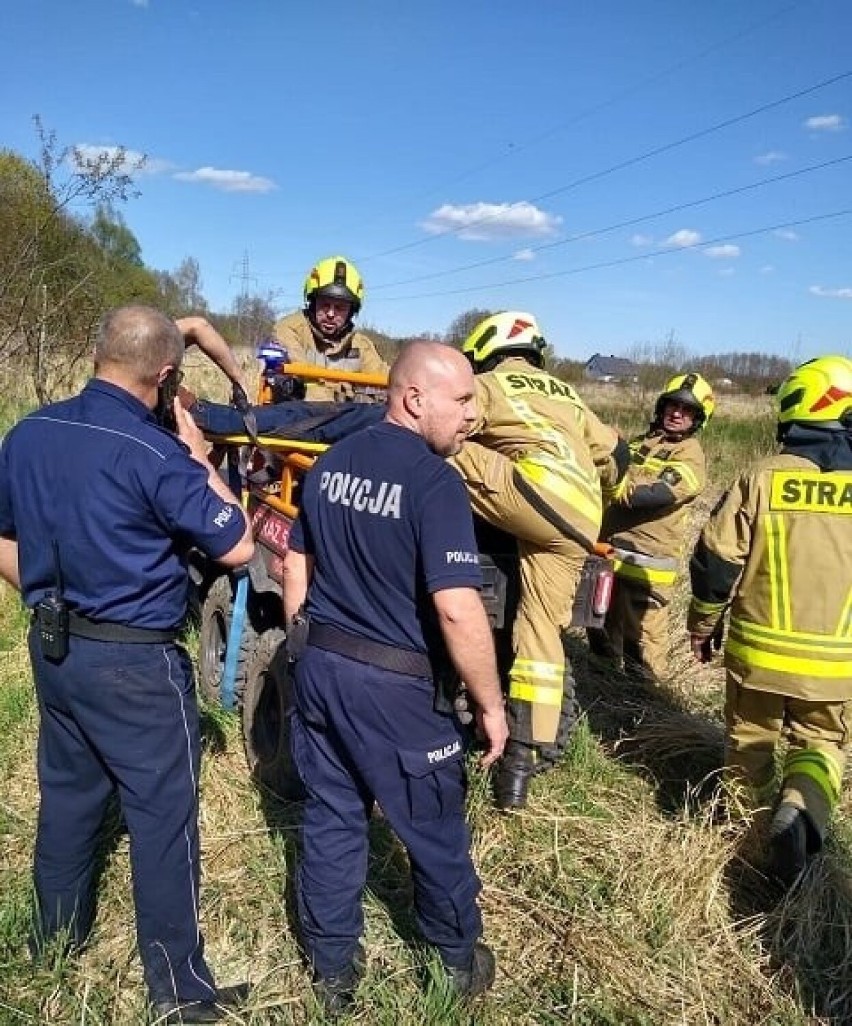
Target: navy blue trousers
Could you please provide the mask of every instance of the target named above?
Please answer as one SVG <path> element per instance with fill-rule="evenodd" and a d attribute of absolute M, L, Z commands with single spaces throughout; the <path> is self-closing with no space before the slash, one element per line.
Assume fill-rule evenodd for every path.
<path fill-rule="evenodd" d="M 151 999 L 210 1000 L 216 995 L 212 976 L 205 962 L 198 916 L 199 865 L 198 808 L 199 728 L 193 676 L 188 654 L 178 645 L 104 643 L 71 637 L 69 655 L 58 665 L 43 659 L 35 631 L 30 631 L 30 647 L 40 714 L 37 764 L 41 797 L 34 860 L 34 877 L 37 905 L 37 941 L 67 930 L 72 941 L 82 945 L 91 929 L 95 908 L 94 874 L 102 824 L 110 796 L 116 788 L 129 833 L 138 946 Z"/>
<path fill-rule="evenodd" d="M 465 818 L 466 781 L 462 738 L 454 718 L 434 712 L 432 682 L 380 669 L 309 646 L 297 664 L 295 679 L 296 710 L 292 730 L 293 757 L 307 793 L 301 829 L 301 853 L 297 881 L 297 898 L 303 943 L 318 976 L 332 975 L 352 963 L 363 928 L 362 896 L 367 874 L 369 817 L 375 800 L 408 852 L 413 881 L 416 919 L 424 938 L 436 946 L 447 966 L 467 966 L 483 927 L 476 899 L 481 887 L 470 857 L 470 837 Z"/>

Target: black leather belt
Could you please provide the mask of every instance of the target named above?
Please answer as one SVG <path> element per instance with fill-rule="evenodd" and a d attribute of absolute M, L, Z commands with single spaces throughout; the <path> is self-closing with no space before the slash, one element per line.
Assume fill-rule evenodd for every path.
<path fill-rule="evenodd" d="M 328 624 L 317 623 L 312 621 L 309 627 L 307 643 L 308 645 L 348 657 L 354 660 L 398 673 L 431 679 L 433 674 L 431 661 L 427 654 L 405 649 L 401 649 L 359 637 Z"/>
<path fill-rule="evenodd" d="M 173 643 L 180 634 L 179 628 L 163 629 L 149 629 L 102 621 L 94 621 L 74 611 L 69 611 L 69 635 L 90 640 L 134 644 L 148 643 L 153 644 Z"/>

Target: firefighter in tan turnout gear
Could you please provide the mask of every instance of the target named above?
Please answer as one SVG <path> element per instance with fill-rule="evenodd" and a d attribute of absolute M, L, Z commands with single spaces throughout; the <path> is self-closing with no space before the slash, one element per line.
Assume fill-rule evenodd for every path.
<path fill-rule="evenodd" d="M 682 551 L 687 507 L 704 489 L 706 482 L 705 456 L 696 434 L 705 427 L 716 406 L 710 385 L 699 374 L 689 373 L 672 377 L 656 401 L 654 416 L 647 433 L 630 441 L 631 463 L 624 483 L 605 511 L 601 538 L 615 548 L 616 586 L 603 630 L 589 630 L 590 647 L 595 654 L 624 661 L 626 667 L 657 681 L 666 675 L 668 662 L 669 609 Z"/>
<path fill-rule="evenodd" d="M 597 541 L 602 514 L 601 472 L 607 484 L 614 487 L 626 469 L 629 452 L 615 431 L 603 425 L 568 384 L 543 371 L 545 341 L 534 318 L 527 313 L 503 312 L 481 321 L 461 347 L 474 367 L 479 415 L 463 450 L 451 459 L 464 478 L 474 511 L 488 522 L 517 537 L 520 560 L 520 595 L 513 636 L 513 657 L 508 684 L 509 742 L 495 778 L 495 798 L 499 809 L 524 807 L 532 774 L 555 759 L 575 716 L 574 687 L 563 642 L 584 559 Z"/>
<path fill-rule="evenodd" d="M 320 260 L 308 273 L 303 288 L 305 308 L 279 320 L 275 326 L 275 337 L 287 351 L 289 362 L 313 364 L 319 367 L 344 371 L 386 375 L 388 367 L 367 335 L 354 329 L 354 319 L 360 310 L 364 296 L 364 286 L 360 275 L 352 263 L 340 255 Z M 306 385 L 306 399 L 311 400 L 339 400 L 354 398 L 352 386 L 347 383 L 311 381 Z"/>
<path fill-rule="evenodd" d="M 725 713 L 727 732 L 726 771 L 730 778 L 751 785 L 759 802 L 775 803 L 770 832 L 774 876 L 792 885 L 822 843 L 832 811 L 838 802 L 852 725 L 852 460 L 852 360 L 827 355 L 797 367 L 777 391 L 779 453 L 763 460 L 739 478 L 713 513 L 698 542 L 690 564 L 693 594 L 687 624 L 696 658 L 708 662 L 716 626 L 730 602 L 730 622 L 724 657 L 727 674 Z M 788 740 L 779 793 L 775 778 L 774 747 L 784 735 Z"/>

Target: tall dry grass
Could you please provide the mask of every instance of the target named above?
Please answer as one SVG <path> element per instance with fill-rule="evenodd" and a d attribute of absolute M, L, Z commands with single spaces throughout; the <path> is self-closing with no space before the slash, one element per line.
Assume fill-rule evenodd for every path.
<path fill-rule="evenodd" d="M 368 969 L 351 1022 L 395 1026 L 497 1024 L 807 1026 L 852 1023 L 852 897 L 849 884 L 849 799 L 845 798 L 826 850 L 799 889 L 786 897 L 765 878 L 765 812 L 733 811 L 717 789 L 723 737 L 720 714 L 722 669 L 693 665 L 682 633 L 685 592 L 681 586 L 673 623 L 671 673 L 665 687 L 652 689 L 627 676 L 603 672 L 589 661 L 582 637 L 577 636 L 573 658 L 584 717 L 559 768 L 535 781 L 528 811 L 503 817 L 492 810 L 487 779 L 472 766 L 470 804 L 474 856 L 481 875 L 486 936 L 497 952 L 499 970 L 494 992 L 465 1009 L 442 989 L 431 954 L 416 943 L 405 855 L 380 818 L 373 821 L 369 885 L 366 901 Z M 31 965 L 26 949 L 32 845 L 38 808 L 34 757 L 37 723 L 25 645 L 26 618 L 8 589 L 0 602 L 0 1024 L 130 1024 L 146 1022 L 143 987 L 135 946 L 126 836 L 114 821 L 106 839 L 97 923 L 90 947 L 81 957 Z M 292 888 L 299 806 L 277 801 L 253 785 L 245 769 L 236 718 L 211 708 L 204 713 L 204 754 L 201 780 L 202 918 L 210 961 L 222 983 L 249 978 L 255 987 L 249 1007 L 229 1022 L 254 1025 L 321 1023 L 292 930 Z M 772 443 L 766 424 L 722 411 L 706 437 L 716 494 L 731 472 Z M 689 539 L 695 536 L 712 500 L 710 496 L 694 507 Z M 226 397 L 200 376 L 196 390 L 213 398 Z"/>

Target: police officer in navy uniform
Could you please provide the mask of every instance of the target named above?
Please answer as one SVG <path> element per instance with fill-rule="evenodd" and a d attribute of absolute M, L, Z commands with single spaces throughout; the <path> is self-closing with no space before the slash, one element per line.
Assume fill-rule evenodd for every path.
<path fill-rule="evenodd" d="M 300 515 L 294 526 L 285 565 L 285 610 L 292 633 L 305 597 L 309 626 L 307 646 L 296 664 L 293 756 L 306 790 L 297 891 L 301 938 L 313 968 L 315 993 L 326 1008 L 339 1012 L 350 1004 L 364 968 L 362 894 L 367 873 L 368 823 L 374 799 L 408 850 L 413 877 L 415 910 L 420 931 L 439 951 L 451 985 L 463 996 L 473 996 L 492 986 L 495 970 L 493 953 L 480 941 L 482 922 L 477 900 L 480 884 L 471 860 L 464 805 L 466 788 L 462 734 L 451 712 L 437 711 L 430 659 L 439 639 L 477 703 L 479 728 L 487 747 L 481 762 L 490 766 L 502 753 L 508 732 L 490 628 L 479 593 L 481 576 L 470 508 L 460 476 L 442 458 L 458 451 L 475 416 L 474 383 L 470 366 L 460 352 L 437 343 L 416 342 L 404 348 L 391 369 L 386 419 L 333 445 L 305 477 Z"/>
<path fill-rule="evenodd" d="M 0 573 L 19 588 L 35 619 L 28 638 L 40 714 L 37 766 L 41 798 L 34 861 L 36 908 L 31 948 L 37 956 L 51 939 L 60 937 L 72 951 L 84 945 L 93 922 L 95 859 L 101 825 L 111 794 L 116 790 L 129 833 L 138 945 L 156 1022 L 217 1022 L 228 1014 L 224 1007 L 245 999 L 247 987 L 217 988 L 205 959 L 198 915 L 199 862 L 198 813 L 199 726 L 191 662 L 176 638 L 186 615 L 188 586 L 184 555 L 192 544 L 228 567 L 246 563 L 254 548 L 242 506 L 207 462 L 204 437 L 176 400 L 177 437 L 159 426 L 152 412 L 168 383 L 174 389 L 185 347 L 173 321 L 148 306 L 127 306 L 105 315 L 95 346 L 95 375 L 76 397 L 45 407 L 21 420 L 4 439 L 0 463 Z"/>

